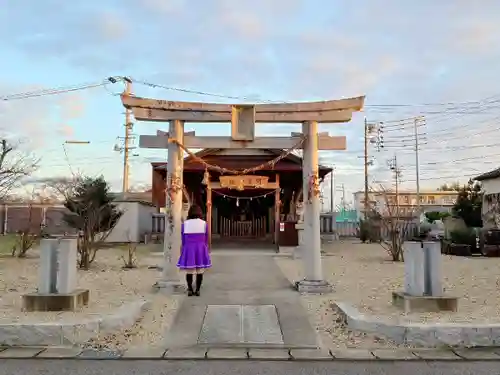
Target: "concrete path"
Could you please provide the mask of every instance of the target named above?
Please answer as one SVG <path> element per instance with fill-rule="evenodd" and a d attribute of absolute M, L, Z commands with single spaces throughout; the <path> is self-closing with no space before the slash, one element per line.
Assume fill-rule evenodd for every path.
<path fill-rule="evenodd" d="M 180 307 L 170 331 L 166 333 L 165 347 L 170 349 L 195 346 L 218 347 L 232 347 L 239 346 L 247 348 L 252 347 L 273 348 L 316 348 L 319 344 L 317 334 L 310 324 L 307 314 L 300 301 L 300 297 L 292 288 L 289 282 L 281 272 L 270 255 L 239 252 L 214 253 L 212 257 L 214 267 L 204 275 L 204 282 L 200 297 L 187 297 Z"/>

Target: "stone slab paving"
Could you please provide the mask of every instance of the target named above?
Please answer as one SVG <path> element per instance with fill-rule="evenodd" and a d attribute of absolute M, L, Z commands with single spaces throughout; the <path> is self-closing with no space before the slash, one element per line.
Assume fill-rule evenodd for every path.
<path fill-rule="evenodd" d="M 253 345 L 262 344 L 284 344 L 275 305 L 208 305 L 199 338 L 197 343 L 204 344 L 218 345 L 231 344 L 249 344 Z"/>
<path fill-rule="evenodd" d="M 266 361 L 386 361 L 483 361 L 488 360 L 500 362 L 500 348 L 470 349 L 371 349 L 348 349 L 325 351 L 320 349 L 250 348 L 207 348 L 196 346 L 185 348 L 176 348 L 165 350 L 157 347 L 153 348 L 135 348 L 124 352 L 85 350 L 73 347 L 42 348 L 22 347 L 0 348 L 0 364 L 2 359 L 64 359 L 87 360 L 209 360 L 243 360 Z"/>

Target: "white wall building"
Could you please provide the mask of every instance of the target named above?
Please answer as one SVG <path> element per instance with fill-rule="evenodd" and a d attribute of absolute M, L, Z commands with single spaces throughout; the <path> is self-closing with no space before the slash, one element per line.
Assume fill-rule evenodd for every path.
<path fill-rule="evenodd" d="M 420 207 L 422 212 L 437 211 L 444 211 L 451 212 L 458 195 L 458 191 L 441 191 L 435 190 L 431 191 L 427 190 L 420 192 Z M 395 191 L 389 191 L 387 192 L 369 192 L 369 207 L 375 208 L 379 213 L 387 212 L 387 201 L 390 206 L 397 206 Z M 398 192 L 399 212 L 403 215 L 413 213 L 417 206 L 417 195 L 416 191 L 410 191 L 407 190 Z M 356 211 L 358 220 L 364 218 L 365 204 L 365 196 L 364 191 L 359 191 L 354 193 L 354 208 Z"/>
<path fill-rule="evenodd" d="M 482 205 L 483 227 L 487 228 L 498 227 L 500 226 L 498 222 L 498 214 L 495 214 L 495 217 L 492 216 L 492 211 L 499 212 L 500 198 L 500 168 L 483 174 L 473 179 L 481 182 L 483 193 L 484 191 Z"/>
<path fill-rule="evenodd" d="M 122 215 L 113 229 L 106 239 L 106 242 L 122 243 L 127 242 L 140 242 L 144 240 L 145 234 L 150 233 L 152 229 L 152 217 L 153 213 L 156 213 L 156 209 L 151 202 L 132 200 L 115 200 L 117 208 L 123 212 Z"/>

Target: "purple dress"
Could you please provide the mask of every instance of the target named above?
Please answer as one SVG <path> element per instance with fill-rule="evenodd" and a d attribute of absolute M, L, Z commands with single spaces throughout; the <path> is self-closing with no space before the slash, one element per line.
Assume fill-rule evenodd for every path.
<path fill-rule="evenodd" d="M 211 260 L 208 248 L 208 230 L 206 222 L 200 219 L 192 219 L 184 221 L 181 228 L 182 244 L 181 253 L 177 265 L 178 268 L 184 270 L 190 270 L 203 269 L 211 267 Z"/>

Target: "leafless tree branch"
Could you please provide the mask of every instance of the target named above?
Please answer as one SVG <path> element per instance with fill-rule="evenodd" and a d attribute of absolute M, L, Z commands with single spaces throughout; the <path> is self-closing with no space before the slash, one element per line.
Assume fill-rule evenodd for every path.
<path fill-rule="evenodd" d="M 40 160 L 34 157 L 29 153 L 21 150 L 18 144 L 13 144 L 4 139 L 0 139 L 0 200 L 4 200 L 16 186 L 18 186 L 22 179 L 31 175 L 38 167 Z"/>
<path fill-rule="evenodd" d="M 401 206 L 397 202 L 397 197 L 390 191 L 381 185 L 377 190 L 371 190 L 371 194 L 382 197 L 382 204 L 374 203 L 369 203 L 370 211 L 370 220 L 374 221 L 379 223 L 381 231 L 381 239 L 380 244 L 390 255 L 393 261 L 403 261 L 403 243 L 410 238 L 414 227 L 415 220 L 417 217 L 415 208 L 406 206 L 404 212 Z"/>

